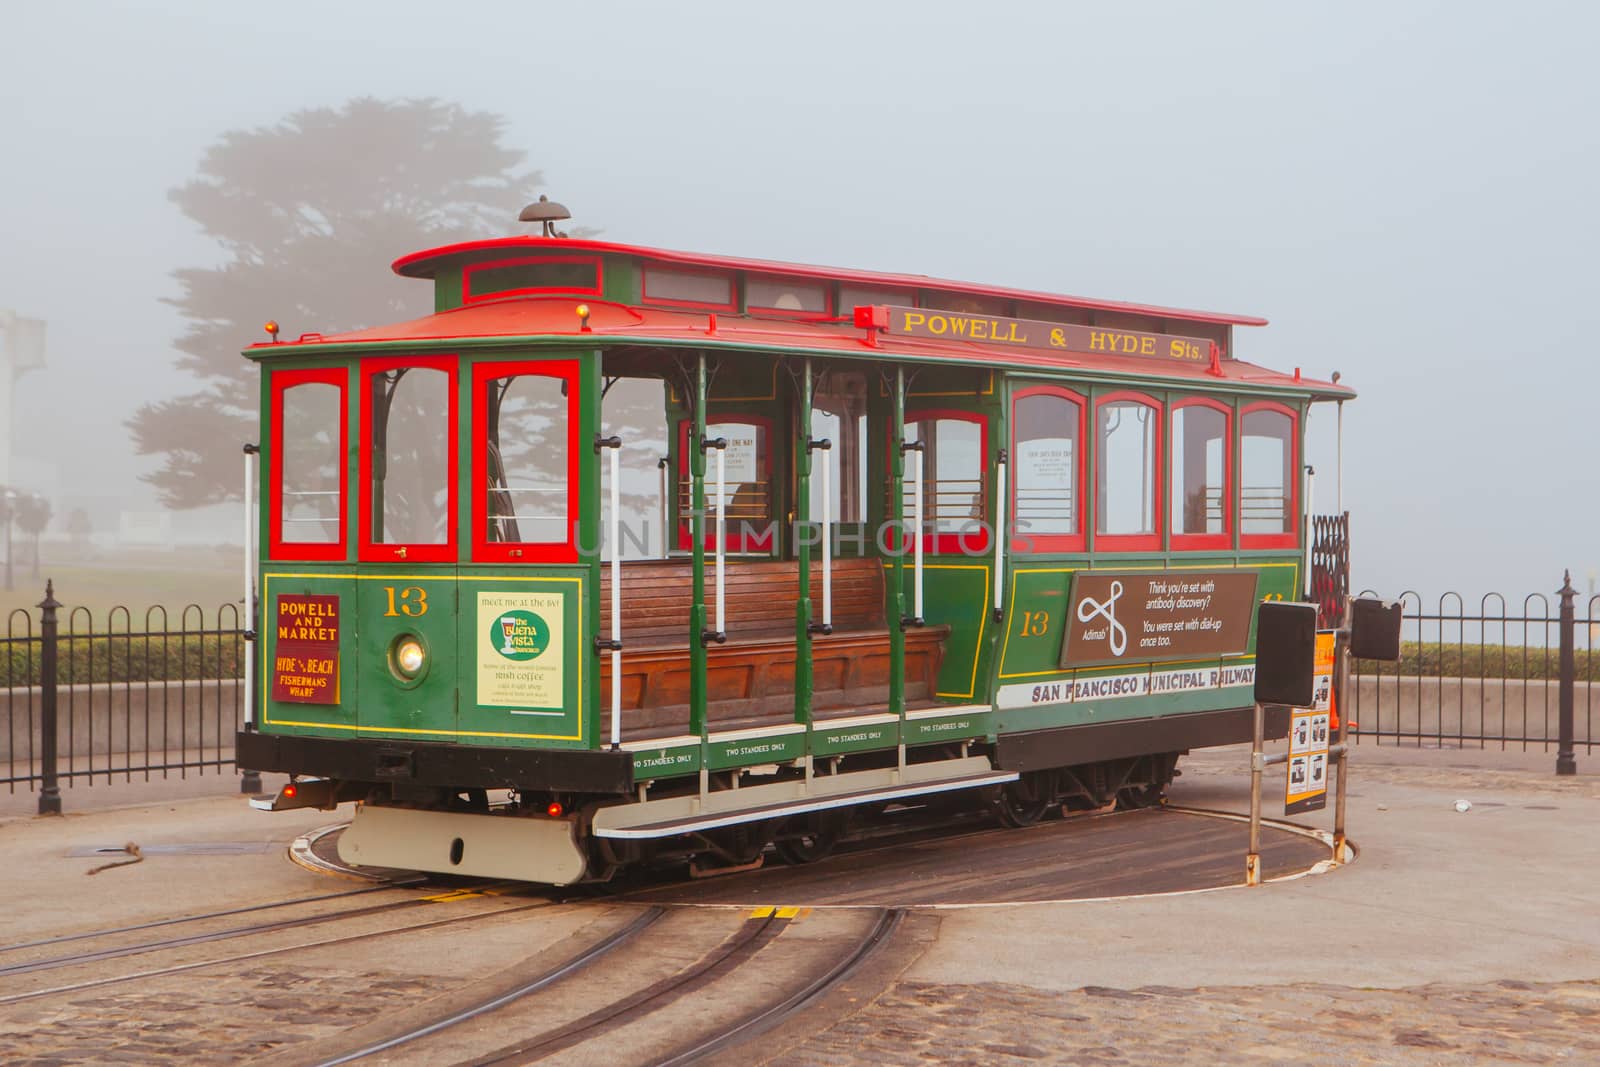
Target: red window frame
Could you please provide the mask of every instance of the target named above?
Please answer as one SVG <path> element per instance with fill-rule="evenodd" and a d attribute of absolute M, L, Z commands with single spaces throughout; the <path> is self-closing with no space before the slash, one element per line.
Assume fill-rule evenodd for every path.
<path fill-rule="evenodd" d="M 516 563 L 577 563 L 576 523 L 580 515 L 580 450 L 578 442 L 579 361 L 563 359 L 559 360 L 515 360 L 473 363 L 471 407 L 472 441 L 471 556 L 474 561 Z M 567 458 L 567 537 L 561 542 L 495 542 L 488 541 L 487 382 L 515 375 L 552 377 L 565 382 L 567 406 L 565 451 Z"/>
<path fill-rule="evenodd" d="M 746 291 L 746 312 L 765 316 L 801 319 L 824 319 L 832 317 L 834 302 L 833 286 L 829 285 L 825 279 L 812 279 L 781 275 L 750 274 L 745 277 Z M 824 305 L 821 311 L 811 311 L 779 308 L 771 305 L 753 303 L 748 298 L 748 290 L 751 282 L 780 285 L 787 283 L 821 290 Z"/>
<path fill-rule="evenodd" d="M 1052 552 L 1083 552 L 1087 546 L 1085 491 L 1088 475 L 1087 452 L 1087 398 L 1081 394 L 1058 386 L 1040 385 L 1019 389 L 1011 395 L 1011 459 L 1014 465 L 1018 451 L 1017 426 L 1017 405 L 1020 400 L 1037 395 L 1055 396 L 1071 403 L 1077 408 L 1077 428 L 1073 506 L 1078 528 L 1075 534 L 1035 534 L 1017 528 L 1017 500 L 1018 482 L 1014 468 L 1008 472 L 1009 520 L 1008 540 L 1014 550 L 1033 553 Z"/>
<path fill-rule="evenodd" d="M 904 424 L 943 419 L 974 423 L 979 427 L 980 454 L 979 470 L 983 488 L 983 502 L 984 518 L 980 519 L 981 527 L 975 531 L 951 533 L 934 533 L 923 546 L 924 553 L 933 555 L 960 554 L 976 556 L 988 553 L 993 543 L 993 512 L 989 505 L 989 495 L 992 485 L 988 476 L 991 463 L 987 416 L 981 413 L 957 409 L 942 409 L 928 408 L 905 412 Z M 900 531 L 892 530 L 885 539 L 893 549 L 900 544 Z M 908 539 L 905 551 L 909 554 L 914 551 L 918 533 Z M 891 425 L 890 450 L 899 444 L 892 438 L 893 430 Z M 908 524 L 913 517 L 908 509 L 903 517 Z M 902 488 L 909 481 L 909 477 L 903 477 Z M 931 477 L 925 465 L 924 478 Z M 910 462 L 908 457 L 905 470 L 909 471 Z"/>
<path fill-rule="evenodd" d="M 1164 506 L 1166 492 L 1164 438 L 1165 405 L 1152 395 L 1130 390 L 1121 390 L 1095 398 L 1092 431 L 1095 435 L 1094 508 L 1095 548 L 1096 552 L 1137 551 L 1161 551 L 1166 512 Z M 1100 531 L 1101 480 L 1104 470 L 1102 443 L 1099 437 L 1100 411 L 1106 404 L 1133 401 L 1151 408 L 1155 435 L 1154 450 L 1155 459 L 1152 492 L 1152 532 L 1147 534 L 1108 534 Z"/>
<path fill-rule="evenodd" d="M 535 257 L 510 258 L 472 264 L 463 269 L 461 297 L 463 305 L 520 296 L 553 293 L 599 296 L 603 289 L 603 263 L 598 257 L 565 256 L 549 257 Z M 503 290 L 474 296 L 471 292 L 471 276 L 477 272 L 490 269 L 531 264 L 546 264 L 550 263 L 579 263 L 593 265 L 595 272 L 595 284 L 591 287 L 553 287 L 545 286 Z"/>
<path fill-rule="evenodd" d="M 772 483 L 774 440 L 772 419 L 752 414 L 733 412 L 707 415 L 707 432 L 709 437 L 717 437 L 711 427 L 730 423 L 761 426 L 765 436 L 766 447 L 758 455 L 758 472 L 763 473 L 769 483 L 769 504 L 776 505 L 775 487 Z M 778 523 L 774 514 L 768 517 L 773 527 L 765 536 L 745 536 L 738 532 L 737 521 L 729 531 L 726 552 L 762 554 L 771 552 L 774 546 L 773 531 Z M 680 479 L 691 471 L 691 436 L 694 426 L 694 419 L 683 419 L 679 425 L 678 451 Z M 692 546 L 691 523 L 678 520 L 677 549 L 688 552 Z M 708 512 L 705 522 L 704 544 L 707 551 L 714 551 L 716 546 L 715 525 Z M 711 487 L 714 460 L 708 452 L 706 485 Z"/>
<path fill-rule="evenodd" d="M 1238 416 L 1239 455 L 1242 463 L 1244 428 L 1247 417 L 1253 412 L 1270 411 L 1288 416 L 1289 422 L 1289 451 L 1287 497 L 1287 531 L 1282 533 L 1262 534 L 1243 534 L 1241 521 L 1240 548 L 1293 548 L 1299 546 L 1301 475 L 1299 424 L 1299 413 L 1289 406 L 1269 401 L 1261 401 L 1244 406 Z M 1240 485 L 1236 493 L 1242 495 L 1243 481 L 1241 469 Z M 1238 505 L 1242 515 L 1242 499 Z"/>
<path fill-rule="evenodd" d="M 640 281 L 641 303 L 667 307 L 696 308 L 732 312 L 736 310 L 738 294 L 735 277 L 731 273 L 703 270 L 682 270 L 663 264 L 654 265 L 646 263 L 640 267 Z M 652 271 L 690 276 L 721 279 L 727 281 L 729 298 L 727 302 L 721 303 L 658 297 L 651 297 L 648 290 L 649 277 Z"/>
<path fill-rule="evenodd" d="M 268 506 L 270 558 L 284 560 L 344 561 L 348 554 L 348 402 L 349 370 L 346 366 L 308 369 L 274 369 L 270 376 L 270 427 L 271 437 L 268 460 Z M 282 536 L 283 416 L 283 394 L 289 389 L 302 384 L 332 384 L 339 390 L 339 535 L 336 543 L 289 541 Z"/>
<path fill-rule="evenodd" d="M 360 493 L 358 559 L 363 562 L 455 562 L 457 558 L 458 461 L 458 422 L 457 357 L 453 355 L 438 356 L 406 356 L 369 358 L 360 361 L 358 371 L 361 445 L 358 477 Z M 415 544 L 373 543 L 372 538 L 372 392 L 369 382 L 374 375 L 402 368 L 441 370 L 447 374 L 448 407 L 446 432 L 447 486 L 447 541 L 442 544 Z"/>
<path fill-rule="evenodd" d="M 1224 417 L 1222 476 L 1223 530 L 1219 533 L 1182 533 L 1174 527 L 1170 531 L 1170 545 L 1173 550 L 1231 549 L 1236 508 L 1234 502 L 1234 414 L 1232 406 L 1210 398 L 1192 397 L 1171 403 L 1167 415 L 1169 452 L 1166 458 L 1167 475 L 1166 479 L 1168 503 L 1170 503 L 1171 489 L 1180 476 L 1175 466 L 1176 458 L 1171 451 L 1177 440 L 1175 428 L 1177 412 L 1186 407 L 1206 407 L 1221 413 Z M 1169 525 L 1177 523 L 1177 514 L 1170 514 Z"/>

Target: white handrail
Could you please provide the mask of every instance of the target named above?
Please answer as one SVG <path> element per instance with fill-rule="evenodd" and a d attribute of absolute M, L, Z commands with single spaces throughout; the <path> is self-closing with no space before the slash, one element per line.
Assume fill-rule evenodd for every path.
<path fill-rule="evenodd" d="M 913 544 L 914 558 L 914 600 L 913 619 L 920 625 L 923 615 L 923 548 L 924 526 L 923 477 L 924 470 L 923 452 L 920 446 L 913 451 L 913 465 L 915 481 L 914 510 L 914 520 L 915 532 Z"/>
<path fill-rule="evenodd" d="M 715 632 L 720 636 L 726 634 L 725 617 L 725 547 L 726 531 L 725 512 L 726 508 L 725 473 L 725 440 L 719 439 L 716 449 L 716 476 L 717 498 L 716 539 L 715 564 L 716 569 L 715 588 L 715 607 L 716 621 Z"/>
<path fill-rule="evenodd" d="M 256 630 L 254 604 L 255 595 L 254 578 L 254 518 L 255 514 L 254 457 L 257 451 L 256 446 L 247 444 L 244 448 L 244 487 L 243 494 L 244 538 L 242 630 L 248 641 L 253 641 Z M 242 681 L 243 691 L 244 723 L 248 730 L 254 723 L 253 683 L 254 649 L 246 647 L 244 651 Z"/>
<path fill-rule="evenodd" d="M 661 457 L 658 461 L 661 502 L 662 540 L 661 559 L 669 558 L 672 539 L 672 518 L 673 502 L 669 492 L 669 458 Z"/>
<path fill-rule="evenodd" d="M 610 534 L 611 574 L 610 604 L 611 614 L 610 638 L 611 678 L 611 725 L 612 747 L 619 747 L 621 737 L 621 596 L 622 580 L 620 540 L 620 442 L 615 442 L 610 449 L 610 509 L 611 513 Z"/>
<path fill-rule="evenodd" d="M 823 568 L 822 577 L 822 625 L 825 632 L 831 632 L 832 616 L 832 583 L 831 579 L 832 559 L 832 530 L 830 473 L 832 451 L 830 442 L 820 442 L 821 460 L 822 517 L 821 523 Z"/>
<path fill-rule="evenodd" d="M 998 457 L 996 474 L 997 492 L 997 511 L 995 557 L 995 574 L 993 592 L 993 609 L 996 622 L 1002 621 L 1002 592 L 1007 544 L 1007 455 L 1002 449 Z"/>

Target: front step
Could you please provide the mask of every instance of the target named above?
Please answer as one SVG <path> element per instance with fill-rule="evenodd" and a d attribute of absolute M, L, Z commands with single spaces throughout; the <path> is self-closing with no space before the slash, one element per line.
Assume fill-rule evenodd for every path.
<path fill-rule="evenodd" d="M 603 807 L 594 813 L 591 828 L 593 836 L 616 839 L 652 839 L 820 811 L 944 792 L 1004 784 L 1018 779 L 1015 771 L 996 771 L 986 757 L 974 756 L 960 759 L 843 773 L 693 795 Z"/>

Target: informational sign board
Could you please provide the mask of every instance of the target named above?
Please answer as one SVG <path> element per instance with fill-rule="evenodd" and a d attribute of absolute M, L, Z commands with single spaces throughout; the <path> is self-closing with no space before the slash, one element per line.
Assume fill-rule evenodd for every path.
<path fill-rule="evenodd" d="M 1210 360 L 1214 343 L 1204 338 L 978 314 L 969 314 L 899 306 L 887 306 L 887 334 L 895 336 L 978 342 L 1013 347 L 1135 357 L 1186 363 L 1204 363 Z"/>
<path fill-rule="evenodd" d="M 479 593 L 477 609 L 477 703 L 483 706 L 507 708 L 517 712 L 562 714 L 564 686 L 565 592 L 552 591 L 531 593 L 503 592 Z"/>
<path fill-rule="evenodd" d="M 339 705 L 339 642 L 340 608 L 338 595 L 279 594 L 276 598 L 276 634 L 271 680 L 271 699 L 280 702 L 326 705 Z"/>
<path fill-rule="evenodd" d="M 1248 645 L 1256 600 L 1258 575 L 1250 571 L 1176 572 L 1082 573 L 1073 580 L 1067 630 L 1059 662 L 1062 667 L 1115 664 L 1170 659 L 1202 659 L 1243 653 Z"/>
<path fill-rule="evenodd" d="M 1329 631 L 1316 634 L 1315 671 L 1312 708 L 1292 708 L 1289 738 L 1290 745 L 1286 780 L 1285 815 L 1323 809 L 1326 804 L 1331 719 L 1335 713 L 1333 687 L 1335 633 Z"/>

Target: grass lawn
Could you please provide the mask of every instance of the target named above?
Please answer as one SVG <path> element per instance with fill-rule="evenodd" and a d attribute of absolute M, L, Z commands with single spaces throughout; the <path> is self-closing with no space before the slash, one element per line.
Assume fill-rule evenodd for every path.
<path fill-rule="evenodd" d="M 64 629 L 70 609 L 87 608 L 97 625 L 103 625 L 112 606 L 124 606 L 131 610 L 133 628 L 141 628 L 147 608 L 163 605 L 174 628 L 179 624 L 182 607 L 194 603 L 204 608 L 207 622 L 214 623 L 219 605 L 238 602 L 242 596 L 242 575 L 237 564 L 230 565 L 219 553 L 202 549 L 190 554 L 167 553 L 160 557 L 121 557 L 114 559 L 51 564 L 47 555 L 38 579 L 32 578 L 30 565 L 22 561 L 13 569 L 14 590 L 0 592 L 0 636 L 5 635 L 12 609 L 28 608 L 37 621 L 36 605 L 44 598 L 45 577 L 53 579 L 55 598 L 65 606 L 61 614 Z"/>

